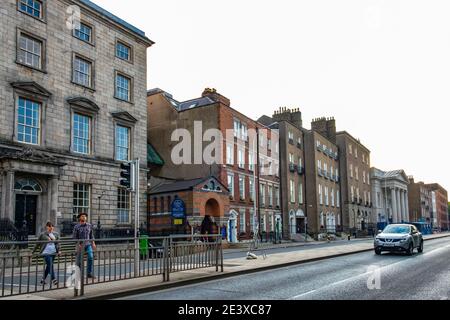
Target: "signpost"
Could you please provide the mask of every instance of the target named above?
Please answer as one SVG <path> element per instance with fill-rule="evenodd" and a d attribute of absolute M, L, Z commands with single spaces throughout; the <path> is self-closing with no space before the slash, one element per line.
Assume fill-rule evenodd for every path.
<path fill-rule="evenodd" d="M 171 205 L 171 214 L 173 221 L 173 225 L 178 226 L 183 226 L 186 218 L 186 206 L 183 200 L 179 199 L 180 198 L 175 198 Z"/>

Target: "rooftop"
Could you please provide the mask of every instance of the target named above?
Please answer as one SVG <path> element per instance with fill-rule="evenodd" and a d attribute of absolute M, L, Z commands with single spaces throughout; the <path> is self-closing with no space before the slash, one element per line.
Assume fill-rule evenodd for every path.
<path fill-rule="evenodd" d="M 153 43 L 150 39 L 147 38 L 145 32 L 141 30 L 120 18 L 106 10 L 89 0 L 77 0 L 91 9 L 120 25 L 126 29 L 132 32 L 141 37 L 145 38 L 149 41 Z"/>

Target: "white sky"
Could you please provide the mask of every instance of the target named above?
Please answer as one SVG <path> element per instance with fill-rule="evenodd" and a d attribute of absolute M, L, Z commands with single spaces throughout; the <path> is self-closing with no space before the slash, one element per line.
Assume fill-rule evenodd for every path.
<path fill-rule="evenodd" d="M 449 0 L 352 0 L 150 0 L 93 0 L 98 4 L 144 31 L 156 43 L 149 51 L 149 71 L 148 88 L 158 87 L 173 94 L 175 99 L 184 100 L 198 97 L 205 87 L 213 87 L 232 100 L 233 107 L 255 119 L 264 114 L 271 115 L 279 106 L 301 107 L 305 127 L 309 128 L 311 119 L 320 116 L 335 116 L 338 130 L 345 130 L 361 140 L 372 152 L 372 165 L 384 170 L 404 169 L 406 173 L 426 182 L 437 182 L 450 189 L 449 150 L 448 144 L 450 91 L 450 4 Z"/>

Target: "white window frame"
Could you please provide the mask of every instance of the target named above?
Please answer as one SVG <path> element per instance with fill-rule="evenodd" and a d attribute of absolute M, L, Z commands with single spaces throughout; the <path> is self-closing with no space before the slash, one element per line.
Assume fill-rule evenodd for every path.
<path fill-rule="evenodd" d="M 235 192 L 234 186 L 235 182 L 234 181 L 234 174 L 228 174 L 227 177 L 227 181 L 228 187 L 230 194 L 230 196 L 233 200 L 235 196 Z"/>
<path fill-rule="evenodd" d="M 87 213 L 89 217 L 90 215 L 91 203 L 91 184 L 75 183 L 73 185 L 73 214 L 77 215 L 80 213 Z M 77 196 L 82 193 L 82 197 Z M 77 193 L 76 197 L 74 193 Z M 79 202 L 81 201 L 82 203 Z"/>
<path fill-rule="evenodd" d="M 130 224 L 131 222 L 131 194 L 132 193 L 127 190 L 122 188 L 118 188 L 117 207 L 117 222 L 119 225 L 124 224 Z M 121 218 L 125 215 L 123 214 L 126 213 L 127 218 L 129 218 L 125 220 Z M 124 204 L 128 206 L 126 208 Z M 123 193 L 125 194 L 120 194 Z"/>
<path fill-rule="evenodd" d="M 303 186 L 302 182 L 299 182 L 298 187 L 298 192 L 299 204 L 303 204 Z"/>
<path fill-rule="evenodd" d="M 43 104 L 40 102 L 26 98 L 25 96 L 18 96 L 17 101 L 17 121 L 16 125 L 17 135 L 17 142 L 24 144 L 35 145 L 41 145 L 42 125 L 42 112 Z M 31 103 L 32 109 L 33 111 L 35 106 L 37 107 L 37 121 L 32 120 L 32 124 L 27 124 L 26 118 L 30 118 L 26 116 L 26 111 L 23 116 L 23 123 L 19 122 L 20 118 L 22 117 L 19 113 L 19 107 L 20 100 L 24 100 L 24 104 L 23 108 L 27 109 L 27 103 Z M 28 135 L 27 132 L 27 128 L 30 128 L 31 132 L 36 131 L 36 143 L 32 142 L 33 140 L 30 142 L 26 142 L 25 136 L 30 136 L 32 139 L 34 136 L 34 134 Z M 24 128 L 23 137 L 24 137 L 23 141 L 18 138 L 21 134 L 19 130 L 19 126 Z M 33 115 L 31 119 L 35 119 Z M 33 124 L 36 123 L 36 125 Z"/>
<path fill-rule="evenodd" d="M 41 39 L 19 29 L 18 31 L 17 54 L 17 62 L 22 65 L 35 69 L 43 71 L 44 70 L 45 54 L 45 49 L 44 51 L 45 44 L 45 40 Z M 23 41 L 25 41 L 25 47 L 21 46 Z M 31 64 L 26 62 L 31 58 Z M 39 46 L 36 51 L 35 45 Z M 33 62 L 37 59 L 37 64 Z M 31 49 L 28 47 L 31 45 Z"/>
<path fill-rule="evenodd" d="M 323 196 L 322 196 L 323 194 L 322 189 L 323 191 L 322 186 L 320 183 L 318 186 L 319 190 L 318 188 L 319 192 L 318 191 L 319 195 L 319 204 L 322 205 L 323 205 Z"/>
<path fill-rule="evenodd" d="M 249 193 L 250 199 L 251 201 L 255 201 L 255 186 L 254 181 L 251 177 L 249 180 Z"/>
<path fill-rule="evenodd" d="M 269 206 L 272 207 L 273 207 L 273 186 L 269 185 L 268 188 L 268 194 Z"/>
<path fill-rule="evenodd" d="M 238 164 L 239 168 L 244 169 L 245 169 L 245 149 L 243 148 L 238 148 Z"/>
<path fill-rule="evenodd" d="M 115 127 L 115 157 L 116 161 L 129 161 L 131 157 L 131 136 L 132 132 L 131 128 L 120 124 L 116 124 Z M 128 143 L 127 152 L 128 156 L 127 159 L 123 159 L 119 158 L 119 150 L 121 149 L 125 149 L 125 147 L 121 145 L 119 145 L 118 132 L 119 128 L 122 128 L 127 129 L 128 135 Z"/>
<path fill-rule="evenodd" d="M 239 178 L 239 188 L 240 200 L 245 200 L 245 176 L 240 175 Z"/>
<path fill-rule="evenodd" d="M 92 117 L 88 115 L 81 113 L 77 112 L 73 112 L 72 115 L 72 151 L 75 153 L 86 155 L 90 155 L 91 154 L 92 146 Z M 77 137 L 75 133 L 75 117 L 78 116 L 83 118 L 87 118 L 88 122 L 88 130 L 87 134 L 88 138 L 82 137 Z M 87 152 L 82 152 L 78 150 L 77 150 L 76 146 L 75 139 L 79 139 L 85 141 L 87 144 Z"/>
<path fill-rule="evenodd" d="M 292 179 L 290 179 L 290 201 L 291 203 L 295 203 L 296 202 L 295 191 L 295 181 Z"/>
<path fill-rule="evenodd" d="M 265 192 L 265 184 L 260 184 L 260 202 L 262 206 L 265 206 L 266 202 L 265 195 L 266 197 Z"/>
<path fill-rule="evenodd" d="M 227 165 L 234 165 L 234 144 L 227 144 Z"/>
<path fill-rule="evenodd" d="M 240 233 L 246 233 L 246 213 L 245 209 L 242 209 L 239 213 L 240 215 L 239 220 L 239 224 L 240 228 L 239 229 Z"/>

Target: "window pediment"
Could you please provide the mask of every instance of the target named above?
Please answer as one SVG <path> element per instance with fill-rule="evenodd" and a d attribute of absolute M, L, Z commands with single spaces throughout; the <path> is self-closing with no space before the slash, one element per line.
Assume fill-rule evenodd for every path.
<path fill-rule="evenodd" d="M 87 98 L 83 97 L 75 97 L 67 100 L 67 101 L 70 105 L 82 108 L 82 109 L 91 113 L 97 113 L 100 109 L 98 105 L 93 101 Z"/>
<path fill-rule="evenodd" d="M 138 120 L 129 113 L 125 111 L 121 112 L 116 112 L 112 113 L 113 118 L 114 118 L 117 120 L 125 122 L 134 124 L 138 122 Z"/>
<path fill-rule="evenodd" d="M 14 82 L 10 85 L 14 88 L 18 90 L 24 91 L 28 93 L 29 93 L 43 97 L 49 98 L 52 94 L 52 93 L 40 85 L 35 82 Z"/>

